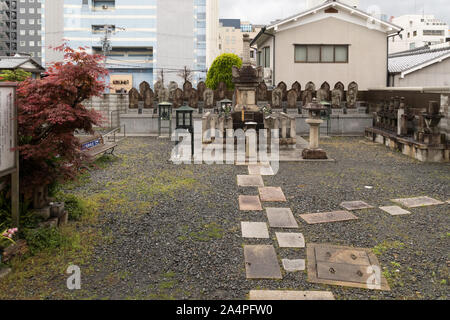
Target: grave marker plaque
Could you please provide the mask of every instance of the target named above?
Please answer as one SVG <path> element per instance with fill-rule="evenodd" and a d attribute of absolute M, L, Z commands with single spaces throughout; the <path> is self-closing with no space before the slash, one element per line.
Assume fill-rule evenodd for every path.
<path fill-rule="evenodd" d="M 390 290 L 389 286 L 385 278 L 382 274 L 382 270 L 377 258 L 372 252 L 371 249 L 348 247 L 325 244 L 307 244 L 307 258 L 308 282 L 370 289 L 383 290 Z"/>

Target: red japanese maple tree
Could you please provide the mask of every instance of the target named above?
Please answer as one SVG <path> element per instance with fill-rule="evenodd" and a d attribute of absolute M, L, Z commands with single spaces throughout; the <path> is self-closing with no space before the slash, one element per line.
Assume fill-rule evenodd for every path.
<path fill-rule="evenodd" d="M 83 103 L 91 97 L 101 95 L 106 88 L 105 77 L 108 72 L 102 64 L 103 56 L 87 53 L 84 48 L 72 49 L 66 45 L 54 49 L 64 52 L 64 62 L 56 63 L 48 69 L 45 77 L 39 80 L 28 79 L 18 85 L 18 118 L 21 188 L 27 198 L 31 196 L 35 188 L 43 188 L 53 182 L 73 177 L 84 159 L 80 149 L 80 142 L 74 135 L 75 130 L 83 130 L 87 132 L 92 132 L 93 126 L 99 123 L 101 119 L 100 114 L 92 110 L 87 109 Z"/>

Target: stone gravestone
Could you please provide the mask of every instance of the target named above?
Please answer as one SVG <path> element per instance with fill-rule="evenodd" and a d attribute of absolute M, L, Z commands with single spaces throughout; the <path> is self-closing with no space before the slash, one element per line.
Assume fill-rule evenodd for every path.
<path fill-rule="evenodd" d="M 347 96 L 347 104 L 348 108 L 355 108 L 356 106 L 357 97 L 358 93 L 358 86 L 356 82 L 351 82 L 348 87 Z"/>
<path fill-rule="evenodd" d="M 272 108 L 281 108 L 282 104 L 282 97 L 283 93 L 282 89 L 277 87 L 273 90 L 272 91 Z"/>
<path fill-rule="evenodd" d="M 332 108 L 340 108 L 343 96 L 342 98 L 342 94 L 341 90 L 337 89 L 333 89 L 331 93 L 331 104 Z"/>
<path fill-rule="evenodd" d="M 310 82 L 308 82 L 305 87 L 305 89 L 302 95 L 302 100 L 303 106 L 305 106 L 309 103 L 312 102 L 313 96 L 314 98 L 315 87 L 314 83 Z"/>
<path fill-rule="evenodd" d="M 158 99 L 159 103 L 165 102 L 169 102 L 169 89 L 165 88 L 161 88 L 163 89 L 160 89 L 158 95 Z"/>
<path fill-rule="evenodd" d="M 154 90 L 155 98 L 159 99 L 159 90 L 163 88 L 164 87 L 162 82 L 160 81 L 162 80 L 159 80 L 155 82 L 154 86 Z"/>
<path fill-rule="evenodd" d="M 174 101 L 174 97 L 175 91 L 178 87 L 178 85 L 175 81 L 171 81 L 168 86 L 169 92 L 169 99 L 170 101 Z"/>
<path fill-rule="evenodd" d="M 258 84 L 257 91 L 257 101 L 267 101 L 267 87 L 265 83 L 263 82 L 262 82 Z"/>
<path fill-rule="evenodd" d="M 132 109 L 138 109 L 139 100 L 141 100 L 141 96 L 137 89 L 136 88 L 132 88 L 129 92 L 129 108 Z"/>
<path fill-rule="evenodd" d="M 301 97 L 301 86 L 299 82 L 297 81 L 293 83 L 292 88 L 292 89 L 296 91 L 297 95 L 297 99 L 300 99 Z"/>
<path fill-rule="evenodd" d="M 345 88 L 344 84 L 341 82 L 337 82 L 334 87 L 334 89 L 340 90 L 341 92 L 341 101 L 343 101 L 344 100 Z"/>
<path fill-rule="evenodd" d="M 293 109 L 297 108 L 297 91 L 294 89 L 292 89 L 287 92 L 287 107 L 291 109 Z"/>
<path fill-rule="evenodd" d="M 214 106 L 214 92 L 212 89 L 208 88 L 206 88 L 203 94 L 204 108 L 213 108 Z"/>
<path fill-rule="evenodd" d="M 217 89 L 217 94 L 218 100 L 224 100 L 226 97 L 227 87 L 225 83 L 223 82 L 219 82 Z"/>
<path fill-rule="evenodd" d="M 143 81 L 140 85 L 140 93 L 144 103 L 144 108 L 148 109 L 149 108 L 153 108 L 154 96 L 152 89 L 151 89 L 149 84 L 145 81 Z"/>
<path fill-rule="evenodd" d="M 185 100 L 189 101 L 191 94 L 192 86 L 191 82 L 187 81 L 183 84 L 184 100 Z"/>
<path fill-rule="evenodd" d="M 199 108 L 198 107 L 198 97 L 197 90 L 193 89 L 190 90 L 189 106 L 195 109 Z"/>
<path fill-rule="evenodd" d="M 173 103 L 173 108 L 177 108 L 183 105 L 183 99 L 184 95 L 182 90 L 179 88 L 178 88 L 174 91 L 172 103 Z"/>
<path fill-rule="evenodd" d="M 286 96 L 287 89 L 287 85 L 282 81 L 278 84 L 277 88 L 280 88 L 282 91 L 282 102 Z"/>
<path fill-rule="evenodd" d="M 201 81 L 200 81 L 197 86 L 197 90 L 199 101 L 203 101 L 203 96 L 205 95 L 203 95 L 206 89 L 206 85 L 205 82 Z"/>
<path fill-rule="evenodd" d="M 324 91 L 323 92 L 326 96 L 324 101 L 330 101 L 330 84 L 329 86 L 328 82 L 324 82 L 321 86 L 320 89 Z"/>

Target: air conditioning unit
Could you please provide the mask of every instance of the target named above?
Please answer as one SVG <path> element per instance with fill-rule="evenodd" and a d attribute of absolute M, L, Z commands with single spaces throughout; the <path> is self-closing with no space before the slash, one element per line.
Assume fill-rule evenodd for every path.
<path fill-rule="evenodd" d="M 272 70 L 269 68 L 264 68 L 263 70 L 263 74 L 264 80 L 269 79 L 271 80 L 272 78 Z"/>

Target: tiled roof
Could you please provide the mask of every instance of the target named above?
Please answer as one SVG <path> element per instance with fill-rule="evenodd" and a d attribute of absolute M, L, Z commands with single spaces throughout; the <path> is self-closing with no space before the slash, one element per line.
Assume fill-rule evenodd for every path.
<path fill-rule="evenodd" d="M 445 59 L 450 57 L 450 46 L 446 47 L 447 48 L 435 49 L 433 50 L 426 46 L 409 51 L 399 53 L 395 54 L 389 56 L 389 73 L 400 73 L 422 66 L 429 64 L 433 64 L 439 62 L 441 58 Z"/>
<path fill-rule="evenodd" d="M 4 57 L 0 57 L 0 69 L 13 69 L 19 66 L 28 61 L 28 58 L 22 58 Z"/>
<path fill-rule="evenodd" d="M 14 69 L 19 67 L 25 63 L 30 62 L 35 65 L 37 71 L 38 70 L 44 70 L 44 68 L 31 58 L 29 57 L 18 57 L 0 56 L 0 70 L 3 69 Z"/>

